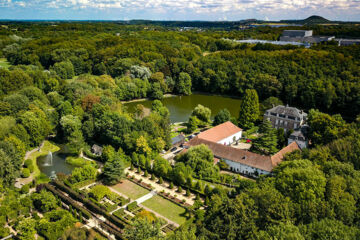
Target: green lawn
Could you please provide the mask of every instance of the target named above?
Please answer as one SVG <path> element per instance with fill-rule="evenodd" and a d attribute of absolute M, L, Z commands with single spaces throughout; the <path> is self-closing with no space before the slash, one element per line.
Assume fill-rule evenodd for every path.
<path fill-rule="evenodd" d="M 85 159 L 81 157 L 68 156 L 65 161 L 67 163 L 73 166 L 78 167 L 82 167 L 86 165 L 91 165 L 96 166 L 96 162 L 94 161 L 92 161 Z"/>
<path fill-rule="evenodd" d="M 0 58 L 0 67 L 7 68 L 9 68 L 11 66 L 10 63 L 5 59 L 7 58 Z"/>
<path fill-rule="evenodd" d="M 48 141 L 45 141 L 43 146 L 40 151 L 36 151 L 29 155 L 28 159 L 31 159 L 34 167 L 34 178 L 40 175 L 40 171 L 37 165 L 37 158 L 40 156 L 46 155 L 50 152 L 48 151 L 55 152 L 61 149 L 60 148 L 52 143 Z"/>
<path fill-rule="evenodd" d="M 146 189 L 137 185 L 134 183 L 128 180 L 123 180 L 122 183 L 116 184 L 118 185 L 113 186 L 114 189 L 132 199 L 135 200 L 149 193 L 150 192 Z"/>
<path fill-rule="evenodd" d="M 142 203 L 141 205 L 145 206 L 165 217 L 181 225 L 182 224 L 186 221 L 185 217 L 181 216 L 185 211 L 185 209 L 159 196 L 155 196 L 150 199 Z"/>

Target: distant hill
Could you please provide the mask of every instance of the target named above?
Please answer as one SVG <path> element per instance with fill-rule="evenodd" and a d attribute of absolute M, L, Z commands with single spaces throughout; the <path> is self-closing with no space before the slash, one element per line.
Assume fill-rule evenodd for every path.
<path fill-rule="evenodd" d="M 314 15 L 312 16 L 311 16 L 304 20 L 303 21 L 308 24 L 318 24 L 327 23 L 331 22 L 331 21 L 323 17 Z"/>
<path fill-rule="evenodd" d="M 306 24 L 310 25 L 313 24 L 320 24 L 329 23 L 333 22 L 323 17 L 314 15 L 302 20 L 282 20 L 279 22 L 284 22 L 288 23 L 297 24 L 305 25 Z"/>

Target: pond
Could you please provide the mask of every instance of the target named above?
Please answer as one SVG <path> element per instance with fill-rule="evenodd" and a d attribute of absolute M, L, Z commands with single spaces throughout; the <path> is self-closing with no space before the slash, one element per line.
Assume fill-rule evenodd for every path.
<path fill-rule="evenodd" d="M 216 96 L 201 94 L 193 94 L 189 96 L 175 96 L 164 98 L 161 102 L 169 109 L 170 113 L 170 120 L 172 123 L 179 122 L 183 122 L 187 121 L 193 109 L 199 104 L 200 104 L 211 109 L 212 115 L 212 119 L 221 109 L 226 108 L 230 111 L 231 115 L 237 118 L 239 114 L 240 106 L 240 99 L 237 99 L 229 97 L 220 96 Z M 125 103 L 125 105 L 131 113 L 137 104 L 141 104 L 148 108 L 152 107 L 151 106 L 152 100 L 146 100 L 142 101 Z"/>
<path fill-rule="evenodd" d="M 47 176 L 51 176 L 55 174 L 55 173 L 59 173 L 70 174 L 75 167 L 71 165 L 66 163 L 65 160 L 68 155 L 66 152 L 66 149 L 62 147 L 59 151 L 53 153 L 49 152 L 49 154 L 44 156 L 41 156 L 37 158 L 37 164 L 41 172 L 46 174 Z"/>

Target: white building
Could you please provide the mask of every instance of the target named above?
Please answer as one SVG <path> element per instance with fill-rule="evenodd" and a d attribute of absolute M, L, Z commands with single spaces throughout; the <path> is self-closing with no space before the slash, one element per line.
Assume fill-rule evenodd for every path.
<path fill-rule="evenodd" d="M 296 142 L 299 146 L 302 149 L 307 148 L 309 143 L 309 142 L 306 136 L 307 136 L 307 134 L 309 127 L 308 125 L 304 125 L 294 131 L 289 137 L 288 140 L 288 145 L 292 143 L 292 142 Z"/>
<path fill-rule="evenodd" d="M 206 131 L 199 134 L 198 138 L 213 142 L 214 142 L 225 145 L 230 145 L 241 138 L 242 136 L 242 129 L 238 127 L 229 121 L 224 123 L 223 123 L 212 128 Z"/>
<path fill-rule="evenodd" d="M 227 122 L 219 125 L 198 135 L 190 141 L 184 144 L 184 148 L 188 148 L 202 144 L 207 145 L 214 155 L 215 164 L 219 160 L 223 160 L 228 164 L 231 171 L 251 176 L 256 176 L 268 174 L 281 162 L 285 154 L 297 150 L 301 150 L 295 141 L 274 155 L 268 156 L 263 155 L 236 148 L 229 146 L 235 140 L 241 139 L 242 130 L 231 123 Z"/>

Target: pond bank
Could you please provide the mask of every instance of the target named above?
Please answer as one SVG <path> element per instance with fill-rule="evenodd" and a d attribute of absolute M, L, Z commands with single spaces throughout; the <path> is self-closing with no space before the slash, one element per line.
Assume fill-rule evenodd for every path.
<path fill-rule="evenodd" d="M 161 100 L 164 106 L 168 108 L 170 113 L 170 123 L 181 122 L 187 122 L 190 115 L 195 107 L 199 104 L 209 108 L 211 111 L 211 115 L 212 119 L 221 109 L 227 108 L 231 114 L 233 116 L 237 118 L 240 110 L 240 99 L 227 96 L 216 95 L 206 94 L 199 94 L 195 93 L 188 96 L 178 96 L 170 95 L 173 97 L 167 97 Z M 151 108 L 152 100 L 137 100 L 134 102 L 128 102 L 123 105 L 127 107 L 129 112 L 133 112 L 135 109 L 137 104 L 141 103 L 145 108 Z"/>
<path fill-rule="evenodd" d="M 121 101 L 122 104 L 132 103 L 146 101 L 152 101 L 155 99 L 147 98 L 139 98 L 141 99 L 136 99 L 125 101 Z M 164 93 L 163 98 L 175 97 L 180 95 L 170 94 L 165 94 Z"/>

